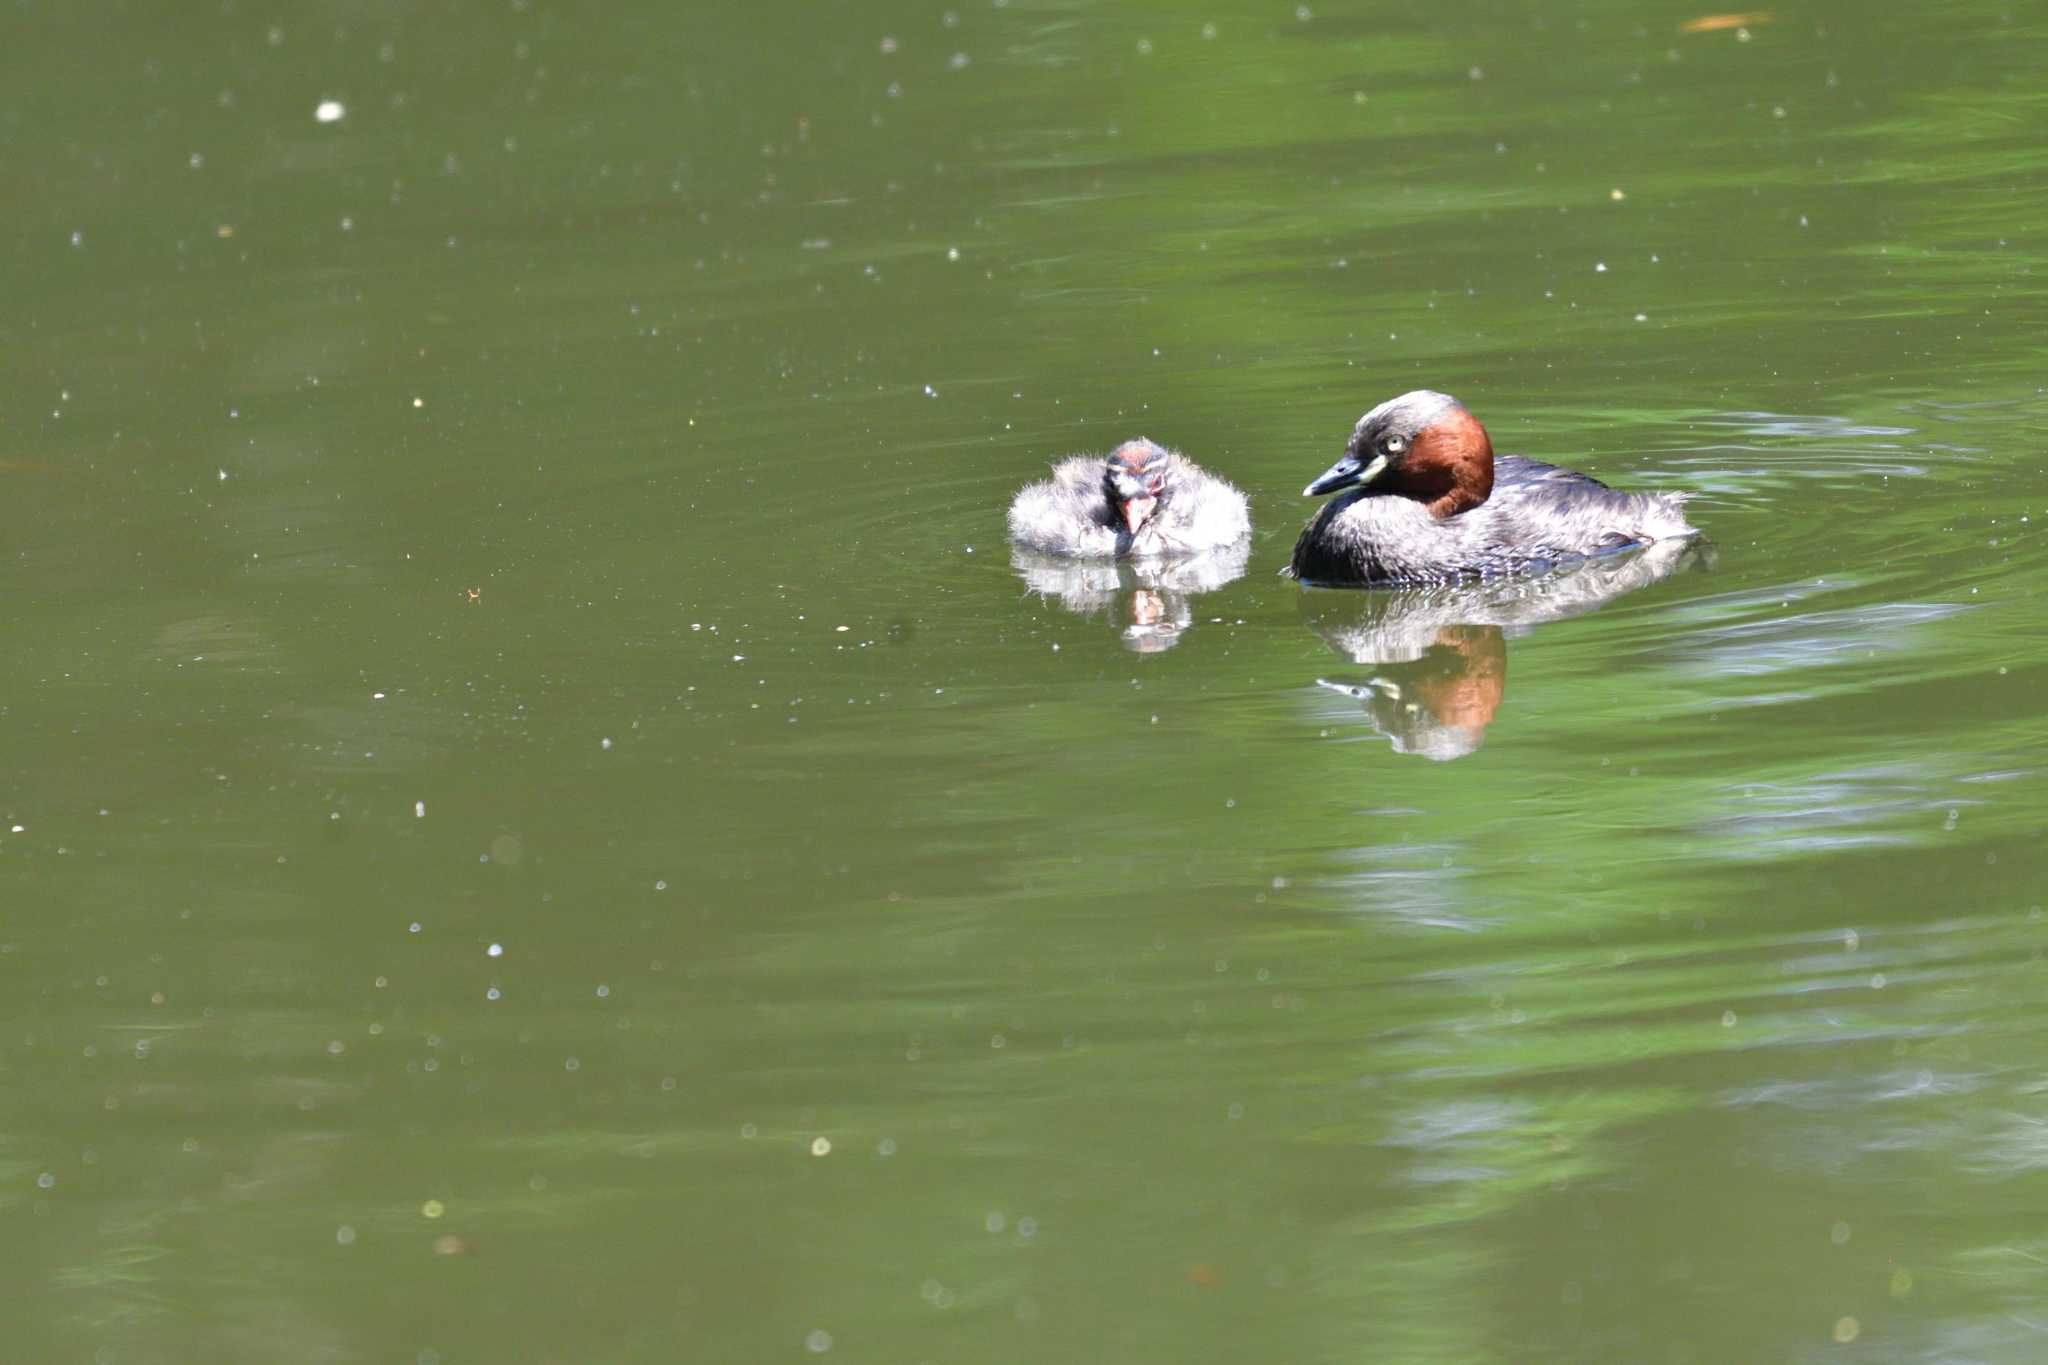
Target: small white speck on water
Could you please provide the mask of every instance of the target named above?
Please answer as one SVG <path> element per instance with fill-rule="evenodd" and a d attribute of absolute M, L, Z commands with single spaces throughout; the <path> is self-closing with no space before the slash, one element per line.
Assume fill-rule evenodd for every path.
<path fill-rule="evenodd" d="M 947 250 L 947 260 L 957 262 L 960 258 L 960 250 L 956 247 L 949 247 Z"/>
<path fill-rule="evenodd" d="M 486 951 L 487 957 L 496 958 L 502 957 L 504 950 L 502 944 L 497 942 L 493 942 L 487 947 Z"/>
<path fill-rule="evenodd" d="M 356 1231 L 352 1226 L 344 1224 L 338 1227 L 335 1236 L 336 1243 L 343 1246 L 353 1245 L 356 1240 Z"/>
<path fill-rule="evenodd" d="M 409 923 L 408 932 L 416 935 L 420 933 L 422 929 L 421 923 L 416 921 Z"/>
<path fill-rule="evenodd" d="M 419 409 L 423 408 L 424 404 L 423 398 L 415 396 L 412 400 L 412 408 Z"/>
<path fill-rule="evenodd" d="M 1594 269 L 1595 273 L 1606 273 L 1608 268 L 1604 262 L 1596 262 Z"/>
<path fill-rule="evenodd" d="M 341 101 L 330 99 L 319 102 L 316 107 L 314 116 L 319 123 L 326 124 L 336 123 L 346 118 L 347 109 Z"/>
<path fill-rule="evenodd" d="M 936 397 L 937 393 L 933 386 L 928 383 L 922 386 L 924 395 L 928 397 Z"/>
<path fill-rule="evenodd" d="M 1721 1018 L 1721 1025 L 1725 1028 L 1733 1028 L 1737 1022 L 1737 1014 L 1732 1010 L 1725 1010 Z"/>
<path fill-rule="evenodd" d="M 501 998 L 501 993 L 499 987 L 493 986 L 487 989 L 486 1000 L 494 1002 Z"/>
<path fill-rule="evenodd" d="M 608 750 L 613 747 L 613 742 L 611 738 L 606 737 L 601 739 L 601 749 Z"/>
<path fill-rule="evenodd" d="M 664 880 L 657 880 L 654 884 L 654 889 L 658 892 L 663 892 L 667 890 L 669 884 Z"/>
<path fill-rule="evenodd" d="M 611 992 L 608 984 L 600 984 L 595 991 L 596 996 L 601 999 L 608 998 Z"/>
<path fill-rule="evenodd" d="M 829 1138 L 821 1136 L 814 1139 L 810 1145 L 810 1153 L 815 1157 L 821 1158 L 829 1155 L 832 1150 L 832 1144 Z"/>
<path fill-rule="evenodd" d="M 813 1354 L 822 1354 L 829 1351 L 833 1343 L 833 1339 L 830 1333 L 823 1329 L 816 1329 L 809 1333 L 805 1340 L 806 1349 Z"/>

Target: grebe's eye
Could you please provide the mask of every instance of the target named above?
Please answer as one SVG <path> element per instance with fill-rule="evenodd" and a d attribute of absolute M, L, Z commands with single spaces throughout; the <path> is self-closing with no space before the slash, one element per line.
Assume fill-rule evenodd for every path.
<path fill-rule="evenodd" d="M 1399 455 L 1405 448 L 1407 443 L 1404 438 L 1397 436 L 1390 436 L 1384 442 L 1382 448 L 1384 452 L 1390 455 Z"/>

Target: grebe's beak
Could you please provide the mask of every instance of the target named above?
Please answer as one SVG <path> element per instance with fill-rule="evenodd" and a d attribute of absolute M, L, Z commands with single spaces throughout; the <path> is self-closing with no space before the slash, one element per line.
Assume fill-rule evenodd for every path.
<path fill-rule="evenodd" d="M 1386 455 L 1378 455 L 1368 463 L 1353 454 L 1348 454 L 1303 489 L 1303 496 L 1319 496 L 1349 487 L 1369 485 L 1384 472 L 1389 462 Z"/>
<path fill-rule="evenodd" d="M 1136 535 L 1144 522 L 1151 514 L 1156 504 L 1155 497 L 1131 498 L 1122 504 L 1121 510 L 1129 531 L 1132 535 Z"/>

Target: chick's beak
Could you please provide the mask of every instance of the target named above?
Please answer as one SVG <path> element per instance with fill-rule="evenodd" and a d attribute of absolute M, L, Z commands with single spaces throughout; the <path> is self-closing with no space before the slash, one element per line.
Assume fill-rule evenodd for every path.
<path fill-rule="evenodd" d="M 1319 496 L 1349 487 L 1367 485 L 1383 473 L 1388 463 L 1387 457 L 1383 455 L 1375 457 L 1368 463 L 1355 454 L 1347 453 L 1344 457 L 1318 477 L 1303 490 L 1303 496 Z"/>
<path fill-rule="evenodd" d="M 1122 513 L 1131 534 L 1135 535 L 1145 521 L 1151 514 L 1156 504 L 1156 497 L 1139 497 L 1127 500 L 1122 505 Z"/>

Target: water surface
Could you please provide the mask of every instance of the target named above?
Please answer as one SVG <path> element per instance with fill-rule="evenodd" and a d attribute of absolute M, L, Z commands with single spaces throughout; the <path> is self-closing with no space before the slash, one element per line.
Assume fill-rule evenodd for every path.
<path fill-rule="evenodd" d="M 2048 1240 L 2027 1199 L 2044 1162 L 2042 655 L 2044 24 L 2020 5 L 1830 4 L 1688 33 L 1683 6 L 1434 4 L 599 7 L 538 1 L 407 13 L 339 2 L 280 14 L 23 10 L 0 66 L 11 214 L 0 486 L 11 644 L 0 680 L 0 1010 L 0 1232 L 12 1357 L 27 1360 L 1660 1360 L 2035 1360 L 2045 1347 Z M 1565 579 L 1510 599 L 1307 593 L 1273 574 L 1311 504 L 1298 495 L 1372 403 L 1423 384 L 1456 393 L 1513 449 L 1640 489 L 1690 490 L 1712 552 L 1611 584 Z M 1196 583 L 1035 581 L 1001 542 L 1005 500 L 1054 458 L 1141 433 L 1185 449 L 1251 492 L 1257 533 L 1243 575 Z"/>

